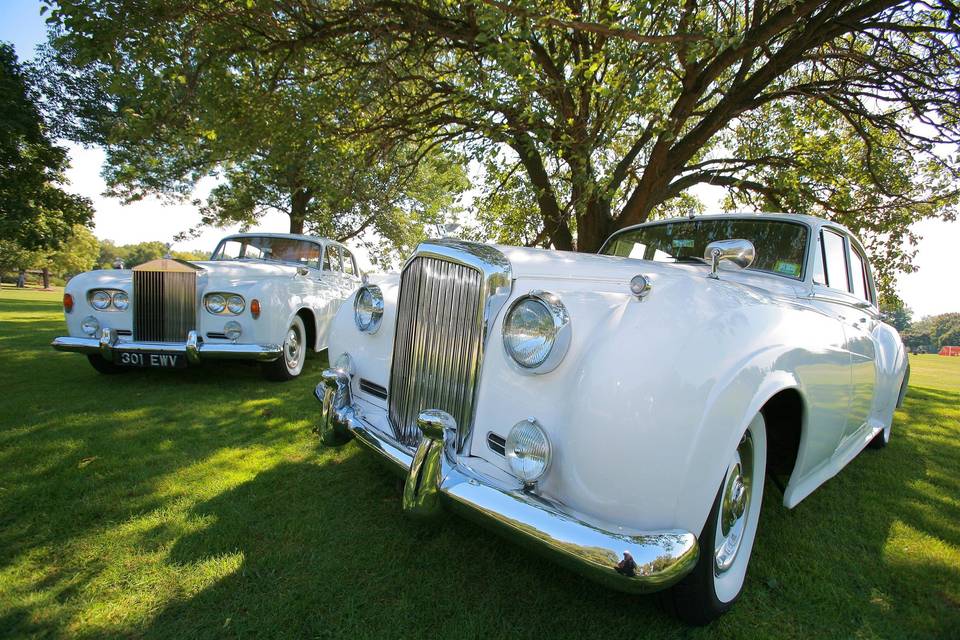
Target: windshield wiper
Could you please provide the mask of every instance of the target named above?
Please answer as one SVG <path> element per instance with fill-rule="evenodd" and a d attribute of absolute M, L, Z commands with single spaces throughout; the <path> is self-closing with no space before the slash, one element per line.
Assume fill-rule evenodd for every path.
<path fill-rule="evenodd" d="M 704 259 L 699 257 L 688 255 L 682 256 L 673 256 L 674 261 L 677 262 L 687 263 L 689 262 L 703 264 L 707 264 L 707 261 Z"/>

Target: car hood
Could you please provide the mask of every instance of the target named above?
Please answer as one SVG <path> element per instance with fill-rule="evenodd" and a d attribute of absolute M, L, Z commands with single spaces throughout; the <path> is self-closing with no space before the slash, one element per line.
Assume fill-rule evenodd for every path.
<path fill-rule="evenodd" d="M 510 261 L 514 278 L 565 278 L 599 280 L 620 280 L 628 282 L 631 278 L 639 273 L 660 273 L 672 275 L 707 273 L 707 266 L 693 263 L 677 264 L 642 260 L 613 256 L 500 245 L 495 245 Z"/>

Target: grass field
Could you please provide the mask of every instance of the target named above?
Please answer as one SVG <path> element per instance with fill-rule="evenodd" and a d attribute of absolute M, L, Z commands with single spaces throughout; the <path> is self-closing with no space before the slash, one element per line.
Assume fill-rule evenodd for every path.
<path fill-rule="evenodd" d="M 707 629 L 685 629 L 658 609 L 655 598 L 636 598 L 606 591 L 536 558 L 463 520 L 445 514 L 434 522 L 412 521 L 401 514 L 395 479 L 354 443 L 338 450 L 321 449 L 309 429 L 318 409 L 311 392 L 323 363 L 314 357 L 299 380 L 287 384 L 265 383 L 255 367 L 235 363 L 175 372 L 139 371 L 112 377 L 97 375 L 81 356 L 53 352 L 47 344 L 64 330 L 56 293 L 2 289 L 0 296 L 0 637 L 294 638 L 363 637 L 714 638 L 960 638 L 960 358 L 923 356 L 913 359 L 913 382 L 887 450 L 866 452 L 792 512 L 782 509 L 776 489 L 768 489 L 746 592 L 734 611 Z"/>

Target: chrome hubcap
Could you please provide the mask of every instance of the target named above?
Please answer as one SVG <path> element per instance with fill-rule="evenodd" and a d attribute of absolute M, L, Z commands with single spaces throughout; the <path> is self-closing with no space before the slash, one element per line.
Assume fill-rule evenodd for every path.
<path fill-rule="evenodd" d="M 295 369 L 299 362 L 301 349 L 301 345 L 299 335 L 295 328 L 291 327 L 288 331 L 284 344 L 285 355 L 288 368 Z"/>
<path fill-rule="evenodd" d="M 753 441 L 749 431 L 741 441 L 728 466 L 723 485 L 721 509 L 719 513 L 714 558 L 715 570 L 717 574 L 727 571 L 734 563 L 742 542 L 751 507 L 750 491 L 753 479 Z"/>

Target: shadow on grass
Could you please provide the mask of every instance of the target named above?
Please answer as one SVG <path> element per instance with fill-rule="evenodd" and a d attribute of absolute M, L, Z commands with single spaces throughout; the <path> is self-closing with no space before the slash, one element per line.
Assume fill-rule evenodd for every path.
<path fill-rule="evenodd" d="M 762 637 L 960 637 L 960 570 L 943 547 L 960 548 L 958 494 L 960 394 L 911 388 L 905 409 L 897 413 L 892 444 L 882 452 L 867 451 L 793 511 L 783 510 L 777 490 L 768 485 L 754 557 L 743 598 L 731 613 L 706 630 L 684 629 L 656 608 L 654 598 L 636 598 L 603 590 L 448 513 L 426 523 L 402 516 L 394 477 L 354 443 L 336 452 L 321 449 L 307 431 L 317 409 L 309 393 L 324 362 L 312 357 L 301 380 L 280 385 L 263 381 L 256 367 L 228 364 L 178 371 L 134 371 L 122 376 L 99 377 L 80 356 L 53 353 L 47 345 L 63 324 L 47 320 L 52 303 L 21 306 L 2 299 L 10 311 L 1 333 L 17 339 L 0 344 L 0 382 L 6 409 L 0 417 L 0 570 L 18 579 L 17 601 L 0 619 L 0 630 L 13 636 L 284 637 L 460 636 L 757 638 Z M 228 568 L 205 575 L 217 562 Z"/>
<path fill-rule="evenodd" d="M 197 514 L 216 524 L 178 541 L 169 556 L 172 563 L 191 565 L 225 554 L 240 554 L 244 561 L 234 573 L 194 596 L 171 604 L 158 615 L 145 635 L 149 637 L 213 637 L 218 635 L 297 637 L 469 636 L 606 637 L 805 637 L 824 634 L 835 637 L 949 637 L 958 627 L 957 568 L 945 563 L 891 553 L 890 544 L 903 522 L 921 534 L 960 544 L 951 511 L 927 512 L 936 493 L 913 485 L 955 466 L 960 457 L 956 446 L 934 456 L 913 442 L 919 437 L 907 426 L 886 452 L 867 452 L 793 512 L 784 510 L 773 487 L 767 492 L 757 548 L 744 596 L 734 611 L 707 629 L 685 629 L 657 609 L 654 597 L 637 598 L 606 591 L 506 543 L 482 529 L 445 514 L 425 523 L 403 517 L 393 476 L 361 450 L 336 465 L 283 464 L 197 507 Z M 900 418 L 933 424 L 928 392 L 915 390 Z"/>
<path fill-rule="evenodd" d="M 201 564 L 217 556 L 240 553 L 244 562 L 233 574 L 193 597 L 173 604 L 157 616 L 145 637 L 215 637 L 221 635 L 290 637 L 379 637 L 390 636 L 499 637 L 518 633 L 518 621 L 511 612 L 521 605 L 534 614 L 523 618 L 522 629 L 552 636 L 583 625 L 597 631 L 597 620 L 603 620 L 604 632 L 628 632 L 640 615 L 648 628 L 671 633 L 679 627 L 655 611 L 653 599 L 637 600 L 598 588 L 533 557 L 479 528 L 445 514 L 428 521 L 412 520 L 401 515 L 396 478 L 354 443 L 346 459 L 337 464 L 284 464 L 259 474 L 255 479 L 198 507 L 196 515 L 214 521 L 213 526 L 179 540 L 170 553 L 170 562 L 182 565 Z M 581 619 L 584 611 L 592 611 L 590 621 Z"/>

